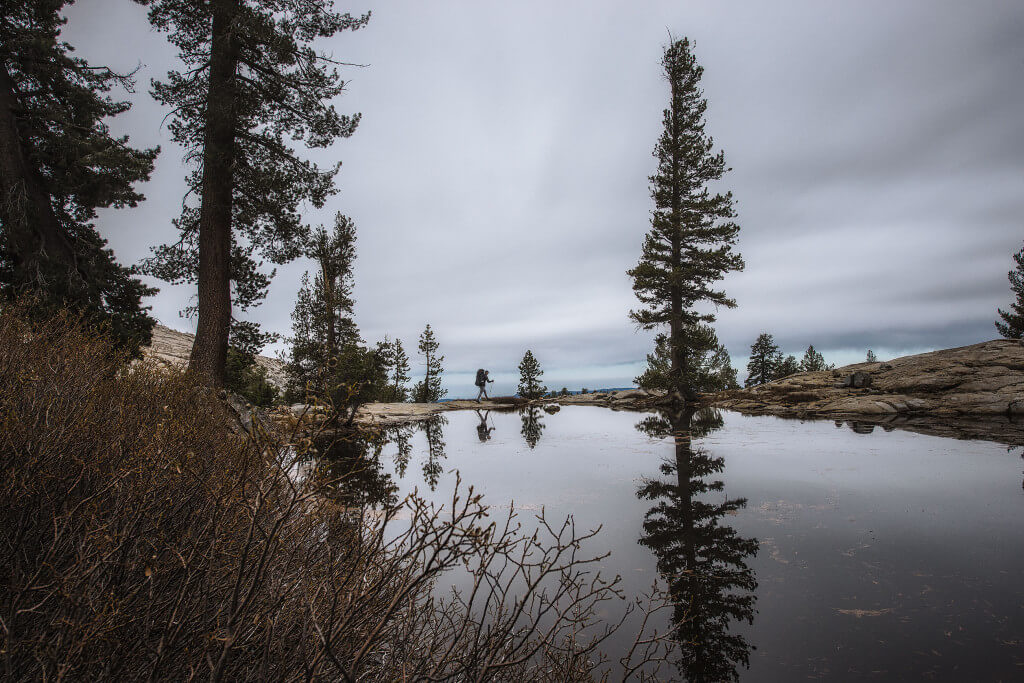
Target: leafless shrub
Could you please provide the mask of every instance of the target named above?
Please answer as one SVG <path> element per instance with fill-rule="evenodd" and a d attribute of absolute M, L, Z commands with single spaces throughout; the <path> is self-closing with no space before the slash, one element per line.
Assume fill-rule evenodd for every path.
<path fill-rule="evenodd" d="M 523 534 L 514 513 L 495 523 L 478 495 L 460 486 L 445 507 L 433 507 L 415 495 L 378 513 L 331 498 L 337 480 L 300 470 L 312 455 L 312 440 L 296 426 L 289 434 L 256 426 L 245 436 L 230 432 L 225 405 L 185 375 L 128 365 L 103 336 L 68 315 L 30 324 L 10 306 L 0 313 L 0 655 L 4 679 L 247 680 L 518 680 L 573 681 L 608 676 L 598 648 L 614 629 L 598 618 L 604 602 L 623 599 L 616 580 L 606 581 L 592 570 L 597 559 L 581 554 L 591 533 L 578 533 L 571 520 L 553 525 L 541 516 L 537 533 Z M 644 627 L 621 665 L 627 676 L 647 677 L 664 655 L 666 635 L 647 634 L 647 620 L 659 607 L 640 601 Z M 439 581 L 463 576 L 464 590 L 440 596 Z"/>

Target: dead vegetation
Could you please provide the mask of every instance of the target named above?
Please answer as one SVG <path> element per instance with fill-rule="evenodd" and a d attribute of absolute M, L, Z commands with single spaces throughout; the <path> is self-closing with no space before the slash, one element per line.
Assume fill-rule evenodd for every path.
<path fill-rule="evenodd" d="M 0 622 L 0 669 L 5 680 L 117 680 L 570 681 L 603 678 L 608 670 L 598 648 L 618 625 L 602 622 L 607 601 L 624 601 L 616 579 L 606 581 L 592 569 L 598 559 L 583 552 L 591 533 L 539 517 L 537 533 L 523 534 L 515 513 L 496 521 L 471 487 L 459 487 L 442 509 L 413 496 L 374 513 L 330 497 L 338 482 L 311 471 L 312 441 L 305 435 L 259 428 L 240 436 L 225 427 L 231 419 L 223 403 L 186 375 L 127 364 L 102 335 L 67 315 L 31 324 L 10 307 L 0 312 Z M 619 664 L 623 672 L 640 680 L 658 675 L 672 633 L 652 633 L 653 613 L 670 606 L 655 594 L 633 604 L 638 636 Z M 435 590 L 457 576 L 461 592 Z"/>

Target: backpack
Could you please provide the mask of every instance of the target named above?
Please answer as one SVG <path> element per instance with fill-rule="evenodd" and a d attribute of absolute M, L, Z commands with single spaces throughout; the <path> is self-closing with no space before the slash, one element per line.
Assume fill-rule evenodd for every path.
<path fill-rule="evenodd" d="M 483 369 L 478 369 L 476 376 L 475 385 L 479 387 L 485 386 L 486 382 L 486 371 Z"/>

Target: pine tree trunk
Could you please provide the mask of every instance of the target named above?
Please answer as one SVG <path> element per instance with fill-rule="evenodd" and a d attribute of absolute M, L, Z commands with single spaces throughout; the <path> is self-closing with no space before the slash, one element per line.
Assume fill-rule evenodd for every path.
<path fill-rule="evenodd" d="M 0 66 L 0 193 L 0 213 L 14 270 L 14 287 L 33 285 L 45 288 L 53 288 L 54 283 L 46 281 L 57 272 L 53 268 L 66 270 L 61 279 L 67 278 L 65 286 L 73 284 L 78 276 L 74 250 L 54 213 L 49 196 L 37 170 L 32 168 L 26 158 L 15 112 L 18 106 L 16 87 L 5 66 Z"/>
<path fill-rule="evenodd" d="M 328 364 L 337 351 L 336 334 L 336 317 L 337 313 L 334 298 L 334 280 L 333 276 L 329 277 L 329 270 L 325 261 L 321 266 L 324 295 L 324 307 L 327 313 L 326 319 L 327 325 L 327 335 L 326 339 L 327 351 L 325 358 Z M 324 260 L 329 256 L 323 255 Z"/>
<path fill-rule="evenodd" d="M 226 363 L 231 315 L 230 283 L 231 279 L 230 256 L 231 247 L 233 174 L 237 113 L 235 104 L 236 92 L 237 47 L 232 31 L 240 0 L 212 0 L 213 16 L 210 72 L 206 111 L 201 208 L 199 229 L 198 328 L 188 367 L 210 386 L 223 387 L 226 381 Z"/>
<path fill-rule="evenodd" d="M 691 420 L 694 412 L 692 408 L 687 408 L 677 413 L 672 430 L 676 446 L 677 488 L 676 504 L 680 507 L 682 525 L 692 539 L 695 525 L 692 478 L 693 454 L 691 446 Z M 686 569 L 694 570 L 696 566 L 696 548 L 694 543 L 685 543 Z"/>
<path fill-rule="evenodd" d="M 682 207 L 680 181 L 680 163 L 678 153 L 680 144 L 677 123 L 678 78 L 676 74 L 670 74 L 672 105 L 672 130 L 673 146 L 671 218 L 672 223 L 671 256 L 672 261 L 671 268 L 674 276 L 681 265 L 682 255 L 681 233 L 682 229 Z M 684 386 L 683 369 L 683 360 L 681 356 L 683 345 L 682 306 L 682 293 L 680 285 L 674 280 L 670 287 L 670 338 L 671 344 L 670 395 L 675 394 L 677 398 L 690 399 L 692 392 L 688 386 Z"/>
<path fill-rule="evenodd" d="M 422 402 L 430 402 L 431 400 L 430 394 L 431 394 L 430 378 L 431 362 L 431 356 L 429 352 L 424 355 L 426 355 L 426 369 Z"/>

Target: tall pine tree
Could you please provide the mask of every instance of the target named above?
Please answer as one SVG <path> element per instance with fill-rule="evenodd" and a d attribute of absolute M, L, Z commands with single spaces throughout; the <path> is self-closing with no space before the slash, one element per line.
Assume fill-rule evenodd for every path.
<path fill-rule="evenodd" d="M 423 403 L 434 402 L 445 396 L 448 392 L 441 387 L 441 376 L 443 369 L 444 356 L 437 353 L 439 345 L 429 324 L 427 324 L 419 339 L 418 350 L 425 358 L 425 379 L 416 383 L 413 389 L 413 401 Z"/>
<path fill-rule="evenodd" d="M 73 48 L 59 37 L 65 20 L 59 13 L 69 0 L 0 0 L 0 292 L 8 299 L 22 295 L 33 296 L 35 309 L 43 314 L 66 305 L 95 323 L 108 324 L 118 343 L 134 352 L 149 341 L 154 321 L 141 304 L 142 297 L 156 293 L 133 276 L 133 271 L 118 264 L 93 224 L 99 208 L 134 206 L 144 198 L 132 186 L 149 178 L 158 149 L 136 150 L 128 145 L 128 137 L 112 137 L 105 120 L 128 110 L 129 104 L 106 95 L 115 86 L 131 90 L 132 78 L 72 57 Z"/>
<path fill-rule="evenodd" d="M 1009 311 L 996 309 L 1002 321 L 996 321 L 995 326 L 1002 337 L 1012 339 L 1021 339 L 1024 335 L 1024 247 L 1013 256 L 1016 267 L 1008 273 L 1008 278 L 1015 300 L 1011 302 Z"/>
<path fill-rule="evenodd" d="M 761 333 L 751 347 L 750 358 L 747 365 L 748 375 L 744 386 L 749 387 L 767 383 L 776 378 L 779 369 L 783 361 L 781 351 L 771 335 L 767 333 Z"/>
<path fill-rule="evenodd" d="M 410 371 L 409 358 L 405 351 L 401 340 L 396 338 L 393 344 L 392 369 L 391 386 L 390 397 L 393 402 L 403 402 L 407 400 L 409 392 L 407 384 L 410 379 Z"/>
<path fill-rule="evenodd" d="M 726 170 L 723 152 L 713 152 L 713 140 L 706 134 L 704 116 L 707 104 L 699 85 L 703 70 L 696 62 L 686 38 L 672 41 L 664 50 L 662 64 L 670 89 L 669 107 L 663 113 L 664 129 L 653 152 L 658 162 L 657 172 L 651 178 L 651 193 L 655 206 L 638 265 L 629 271 L 635 293 L 643 307 L 629 314 L 645 330 L 668 326 L 667 340 L 669 351 L 668 384 L 673 395 L 684 400 L 696 399 L 699 370 L 697 344 L 688 334 L 700 323 L 712 323 L 716 318 L 705 305 L 735 307 L 735 301 L 713 285 L 727 273 L 744 268 L 743 260 L 733 249 L 740 229 L 734 219 L 731 192 L 711 194 L 710 183 L 721 179 Z"/>
<path fill-rule="evenodd" d="M 292 145 L 296 140 L 311 148 L 325 147 L 354 133 L 360 116 L 341 116 L 329 102 L 343 91 L 345 85 L 335 67 L 339 62 L 312 47 L 344 31 L 358 29 L 367 23 L 369 15 L 357 17 L 333 11 L 331 0 L 134 0 L 148 6 L 151 25 L 168 34 L 186 68 L 168 73 L 166 81 L 154 83 L 153 96 L 171 109 L 171 138 L 186 149 L 186 160 L 194 169 L 188 177 L 188 200 L 175 224 L 181 235 L 177 242 L 157 248 L 147 267 L 150 273 L 169 281 L 198 283 L 198 328 L 188 367 L 211 385 L 222 386 L 233 308 L 243 310 L 263 300 L 272 274 L 260 270 L 263 259 L 280 265 L 300 256 L 308 231 L 297 210 L 305 201 L 319 208 L 335 190 L 333 180 L 339 165 L 324 169 L 298 156 Z"/>
<path fill-rule="evenodd" d="M 339 358 L 347 348 L 360 345 L 361 339 L 353 315 L 353 266 L 355 258 L 355 226 L 350 219 L 338 212 L 332 232 L 328 233 L 322 226 L 313 233 L 307 253 L 317 266 L 312 283 L 305 273 L 292 315 L 293 329 L 291 356 L 286 368 L 290 381 L 290 396 L 300 400 L 310 388 L 316 393 L 324 391 L 339 368 Z"/>
<path fill-rule="evenodd" d="M 702 324 L 698 324 L 686 330 L 686 336 L 690 344 L 690 359 L 692 370 L 692 389 L 697 392 L 713 392 L 739 388 L 737 381 L 737 371 L 731 366 L 731 359 L 726 348 L 719 341 L 712 327 Z M 638 386 L 645 389 L 671 390 L 671 352 L 668 336 L 662 333 L 656 336 L 654 353 L 646 355 L 648 365 L 643 374 L 634 379 Z"/>
<path fill-rule="evenodd" d="M 376 352 L 386 372 L 386 380 L 381 388 L 379 400 L 392 403 L 406 401 L 409 389 L 405 386 L 409 379 L 409 360 L 400 339 L 390 340 L 386 335 L 384 340 L 377 343 Z"/>

